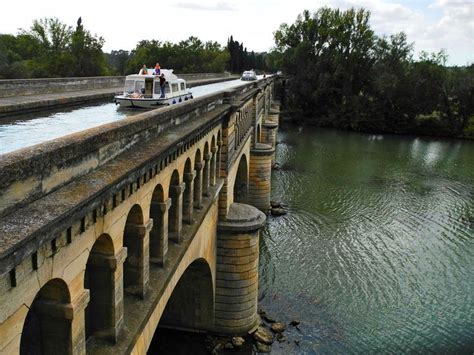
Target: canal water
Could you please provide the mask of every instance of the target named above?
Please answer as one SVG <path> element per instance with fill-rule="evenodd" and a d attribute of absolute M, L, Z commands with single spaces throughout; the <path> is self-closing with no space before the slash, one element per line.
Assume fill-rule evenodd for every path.
<path fill-rule="evenodd" d="M 273 354 L 302 353 L 306 354 L 365 353 L 474 353 L 474 142 L 470 141 L 364 134 L 314 128 L 290 126 L 280 130 L 277 160 L 283 168 L 272 175 L 272 199 L 284 201 L 289 207 L 289 213 L 282 217 L 271 217 L 261 237 L 260 276 L 260 304 L 273 318 L 289 322 L 294 319 L 300 320 L 299 330 L 291 326 L 286 333 L 288 342 L 273 345 Z"/>
<path fill-rule="evenodd" d="M 27 147 L 70 134 L 128 117 L 146 111 L 134 109 L 122 109 L 111 101 L 98 104 L 66 109 L 63 108 L 25 115 L 0 118 L 0 154 L 4 154 L 22 148 Z M 225 89 L 237 87 L 248 83 L 239 79 L 218 83 L 199 86 L 191 88 L 194 97 L 199 97 Z"/>

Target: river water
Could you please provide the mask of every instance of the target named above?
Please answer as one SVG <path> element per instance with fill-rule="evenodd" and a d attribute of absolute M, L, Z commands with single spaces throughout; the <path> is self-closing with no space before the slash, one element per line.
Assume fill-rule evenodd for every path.
<path fill-rule="evenodd" d="M 274 345 L 272 353 L 328 353 L 474 353 L 474 142 L 388 135 L 371 135 L 314 128 L 289 126 L 280 131 L 276 158 L 283 168 L 272 175 L 272 199 L 286 202 L 290 212 L 282 217 L 271 217 L 261 237 L 260 276 L 260 305 L 274 318 L 288 322 L 295 318 L 301 321 L 299 330 L 291 326 L 286 333 L 288 342 Z"/>

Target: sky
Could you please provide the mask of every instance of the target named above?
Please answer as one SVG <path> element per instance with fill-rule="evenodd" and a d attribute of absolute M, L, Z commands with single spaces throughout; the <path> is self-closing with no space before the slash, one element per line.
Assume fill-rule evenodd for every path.
<path fill-rule="evenodd" d="M 345 9 L 352 7 L 362 7 L 371 11 L 371 24 L 377 35 L 389 35 L 403 31 L 407 34 L 409 42 L 415 42 L 415 54 L 421 51 L 436 52 L 444 48 L 449 56 L 448 65 L 462 65 L 474 63 L 474 0 L 289 0 L 174 0 L 147 2 L 96 0 L 82 0 L 75 2 L 60 0 L 25 0 L 20 6 L 13 1 L 2 1 L 0 15 L 0 33 L 16 34 L 20 28 L 28 29 L 34 20 L 46 17 L 56 17 L 73 27 L 80 15 L 85 28 L 105 39 L 104 51 L 108 52 L 115 49 L 131 50 L 142 39 L 155 39 L 163 41 L 179 42 L 193 35 L 204 41 L 213 40 L 225 45 L 231 34 L 236 41 L 243 42 L 249 51 L 253 50 L 258 52 L 270 50 L 274 44 L 273 32 L 277 30 L 281 23 L 293 23 L 299 13 L 306 9 L 314 11 L 323 6 Z"/>

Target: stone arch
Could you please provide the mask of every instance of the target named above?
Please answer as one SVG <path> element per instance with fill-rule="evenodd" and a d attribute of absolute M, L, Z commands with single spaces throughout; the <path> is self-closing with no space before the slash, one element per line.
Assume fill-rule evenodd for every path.
<path fill-rule="evenodd" d="M 207 261 L 203 258 L 199 258 L 192 262 L 187 268 L 181 276 L 172 293 L 168 301 L 160 320 L 159 326 L 166 327 L 177 327 L 181 329 L 204 330 L 208 329 L 213 325 L 214 315 L 214 294 L 213 279 L 211 269 Z"/>
<path fill-rule="evenodd" d="M 168 247 L 168 209 L 171 201 L 165 199 L 164 189 L 162 185 L 158 184 L 153 191 L 150 209 L 150 217 L 153 221 L 153 226 L 150 232 L 150 261 L 158 264 L 162 266 L 164 265 Z"/>
<path fill-rule="evenodd" d="M 248 192 L 249 178 L 249 172 L 248 167 L 247 158 L 245 154 L 243 154 L 240 159 L 235 179 L 233 193 L 234 198 L 234 202 L 241 203 L 246 203 L 247 199 Z"/>
<path fill-rule="evenodd" d="M 182 186 L 178 170 L 175 169 L 172 174 L 170 181 L 169 190 L 169 197 L 171 200 L 171 204 L 168 215 L 168 229 L 169 239 L 173 240 L 174 242 L 179 243 L 181 238 L 182 220 L 182 202 L 183 186 Z"/>
<path fill-rule="evenodd" d="M 194 199 L 193 197 L 194 208 L 199 209 L 203 208 L 202 207 L 202 190 L 203 182 L 202 184 L 203 168 L 202 157 L 200 149 L 197 149 L 196 154 L 195 152 L 194 167 L 195 171 L 194 186 Z"/>
<path fill-rule="evenodd" d="M 23 327 L 20 344 L 20 355 L 41 354 L 70 354 L 72 351 L 72 345 L 71 318 L 67 312 L 71 302 L 69 289 L 66 283 L 61 279 L 52 279 L 45 284 L 37 294 L 28 311 Z"/>
<path fill-rule="evenodd" d="M 116 289 L 123 289 L 120 287 L 116 288 L 115 272 L 116 268 L 114 254 L 115 256 L 113 241 L 109 235 L 103 233 L 96 241 L 93 246 L 87 262 L 84 278 L 84 288 L 89 290 L 90 299 L 88 304 L 85 309 L 85 331 L 86 339 L 96 334 L 99 336 L 115 340 L 116 328 L 117 327 L 122 315 L 118 316 L 118 306 L 122 301 L 122 294 L 116 294 Z"/>
<path fill-rule="evenodd" d="M 183 179 L 185 183 L 184 189 L 183 200 L 183 221 L 189 224 L 193 224 L 193 192 L 194 188 L 193 184 L 194 182 L 195 174 L 192 168 L 191 158 L 188 158 L 185 163 L 184 170 Z"/>
<path fill-rule="evenodd" d="M 127 257 L 124 264 L 124 289 L 129 293 L 144 297 L 148 280 L 148 262 L 149 252 L 145 249 L 147 248 L 146 237 L 146 230 L 144 224 L 144 218 L 142 208 L 136 203 L 131 209 L 127 217 L 124 231 L 123 242 L 123 246 L 127 248 Z"/>

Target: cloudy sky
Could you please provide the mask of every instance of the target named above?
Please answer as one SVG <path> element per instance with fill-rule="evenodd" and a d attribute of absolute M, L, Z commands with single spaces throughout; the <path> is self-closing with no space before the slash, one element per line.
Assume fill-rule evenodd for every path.
<path fill-rule="evenodd" d="M 140 39 L 156 39 L 176 42 L 193 35 L 203 40 L 213 40 L 225 44 L 229 36 L 233 35 L 236 40 L 243 41 L 248 50 L 267 51 L 273 46 L 273 33 L 283 22 L 292 23 L 305 8 L 313 11 L 322 6 L 338 7 L 344 9 L 351 7 L 364 7 L 372 12 L 371 20 L 373 27 L 378 35 L 385 34 L 389 35 L 401 31 L 407 32 L 409 42 L 415 42 L 416 53 L 422 50 L 431 52 L 445 49 L 449 56 L 449 64 L 462 65 L 474 62 L 474 0 L 294 0 L 288 1 L 274 0 L 184 0 L 150 1 L 143 2 L 135 1 L 83 0 L 72 2 L 61 0 L 27 0 L 18 5 L 13 1 L 2 1 L 0 16 L 0 33 L 17 33 L 19 28 L 29 28 L 33 20 L 45 17 L 56 17 L 70 25 L 75 25 L 77 18 L 82 16 L 84 26 L 90 31 L 103 37 L 106 41 L 104 50 L 109 51 L 113 49 L 133 49 Z"/>

